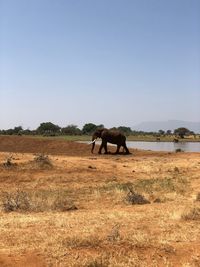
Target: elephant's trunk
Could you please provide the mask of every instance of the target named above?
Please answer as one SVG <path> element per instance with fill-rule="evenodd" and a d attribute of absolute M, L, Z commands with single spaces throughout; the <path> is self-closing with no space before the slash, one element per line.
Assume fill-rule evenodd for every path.
<path fill-rule="evenodd" d="M 92 143 L 91 141 L 92 147 L 91 152 L 92 154 L 95 146 L 95 142 L 97 138 L 95 137 L 97 136 L 93 136 L 92 139 Z"/>

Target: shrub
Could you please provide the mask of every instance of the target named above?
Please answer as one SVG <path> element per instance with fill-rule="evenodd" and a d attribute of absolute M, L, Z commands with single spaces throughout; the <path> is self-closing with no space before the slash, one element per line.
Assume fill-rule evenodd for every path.
<path fill-rule="evenodd" d="M 157 192 L 166 192 L 164 193 L 177 192 L 183 194 L 187 191 L 190 185 L 187 179 L 186 178 L 178 177 L 174 178 L 168 177 L 167 177 L 160 179 L 161 178 L 142 179 L 135 182 L 134 187 L 138 192 L 145 192 L 151 194 Z"/>
<path fill-rule="evenodd" d="M 47 168 L 52 168 L 53 166 L 51 161 L 48 156 L 49 155 L 39 154 L 37 155 L 36 155 L 33 161 L 33 165 L 34 163 L 37 167 L 46 169 Z"/>
<path fill-rule="evenodd" d="M 148 204 L 151 202 L 146 199 L 145 198 L 145 197 L 135 192 L 130 188 L 129 187 L 129 191 L 125 199 L 126 203 L 127 201 L 128 203 L 133 205 L 134 204 Z"/>
<path fill-rule="evenodd" d="M 7 192 L 3 193 L 2 202 L 3 210 L 6 212 L 16 211 L 29 212 L 34 212 L 55 211 L 73 211 L 78 209 L 75 205 L 67 196 L 68 195 L 66 191 L 47 191 L 43 190 L 34 192 L 35 193 L 30 193 L 18 190 L 16 191 L 18 192 L 10 193 Z"/>
<path fill-rule="evenodd" d="M 12 154 L 11 156 L 7 157 L 6 161 L 3 163 L 3 166 L 7 168 L 13 167 L 17 165 L 17 164 L 12 162 L 13 156 L 12 158 Z"/>
<path fill-rule="evenodd" d="M 30 206 L 30 201 L 29 197 L 27 193 L 23 191 L 19 191 L 19 190 L 15 193 L 4 193 L 3 200 L 2 202 L 4 211 L 8 212 L 15 211 L 27 211 L 29 210 L 31 205 Z"/>
<path fill-rule="evenodd" d="M 200 192 L 199 192 L 196 197 L 196 201 L 200 201 Z"/>
<path fill-rule="evenodd" d="M 200 208 L 196 207 L 193 208 L 189 211 L 186 213 L 182 215 L 182 219 L 187 220 L 196 220 L 200 221 Z"/>
<path fill-rule="evenodd" d="M 106 267 L 109 265 L 107 263 L 103 263 L 102 259 L 99 260 L 97 259 L 94 260 L 86 264 L 85 267 Z"/>

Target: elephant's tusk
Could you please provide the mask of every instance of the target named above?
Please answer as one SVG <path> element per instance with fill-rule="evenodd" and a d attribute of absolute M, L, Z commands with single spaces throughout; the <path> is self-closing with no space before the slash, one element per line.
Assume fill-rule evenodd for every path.
<path fill-rule="evenodd" d="M 94 140 L 90 143 L 88 144 L 90 145 L 94 143 L 97 139 Z"/>

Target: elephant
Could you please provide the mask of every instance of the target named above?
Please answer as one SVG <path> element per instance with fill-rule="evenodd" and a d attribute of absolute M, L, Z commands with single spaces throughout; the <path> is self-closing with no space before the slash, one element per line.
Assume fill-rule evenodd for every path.
<path fill-rule="evenodd" d="M 117 145 L 117 149 L 115 153 L 115 154 L 119 154 L 119 151 L 121 146 L 125 149 L 125 153 L 127 154 L 131 154 L 130 153 L 126 145 L 126 138 L 124 134 L 117 130 L 108 129 L 104 128 L 100 128 L 102 129 L 98 129 L 93 133 L 92 138 L 92 143 L 91 141 L 92 147 L 91 152 L 93 153 L 94 148 L 95 146 L 95 142 L 97 138 L 101 138 L 102 140 L 102 142 L 100 146 L 98 154 L 99 153 L 100 155 L 103 148 L 104 148 L 106 154 L 108 153 L 107 148 L 107 142 L 108 142 L 112 144 L 116 144 Z"/>

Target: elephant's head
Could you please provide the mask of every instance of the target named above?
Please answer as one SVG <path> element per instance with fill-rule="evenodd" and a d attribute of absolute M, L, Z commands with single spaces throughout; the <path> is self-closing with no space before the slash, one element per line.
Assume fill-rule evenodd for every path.
<path fill-rule="evenodd" d="M 91 152 L 93 153 L 94 148 L 95 146 L 95 142 L 97 138 L 101 138 L 102 133 L 104 130 L 104 128 L 100 128 L 102 129 L 98 129 L 93 133 L 92 138 L 92 147 Z"/>

